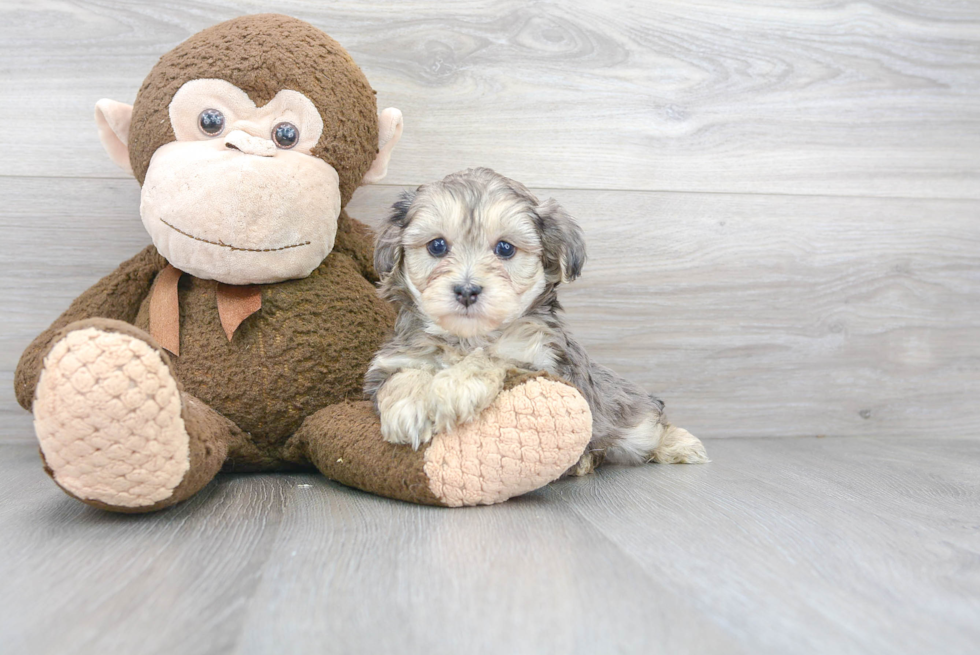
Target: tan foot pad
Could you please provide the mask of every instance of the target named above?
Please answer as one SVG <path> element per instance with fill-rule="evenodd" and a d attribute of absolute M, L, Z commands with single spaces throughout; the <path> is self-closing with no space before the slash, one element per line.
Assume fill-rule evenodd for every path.
<path fill-rule="evenodd" d="M 91 328 L 69 332 L 47 355 L 37 389 L 34 406 L 35 428 L 45 460 L 58 484 L 76 497 L 120 507 L 142 507 L 169 498 L 189 468 L 189 441 L 181 414 L 180 395 L 175 380 L 158 352 L 142 340 L 128 335 Z"/>
<path fill-rule="evenodd" d="M 425 453 L 424 469 L 434 494 L 448 506 L 494 504 L 539 488 L 559 477 L 579 460 L 591 437 L 591 415 L 587 402 L 579 392 L 569 385 L 542 377 L 532 379 L 516 387 L 503 391 L 479 419 L 448 434 L 436 435 Z"/>

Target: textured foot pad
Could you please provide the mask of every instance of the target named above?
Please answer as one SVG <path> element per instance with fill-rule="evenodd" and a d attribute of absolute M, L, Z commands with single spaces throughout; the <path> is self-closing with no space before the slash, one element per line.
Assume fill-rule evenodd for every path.
<path fill-rule="evenodd" d="M 35 428 L 45 460 L 58 484 L 76 497 L 120 507 L 144 507 L 169 498 L 189 468 L 189 441 L 181 414 L 180 396 L 175 380 L 158 352 L 142 340 L 128 335 L 91 328 L 69 332 L 47 355 L 37 389 L 34 406 Z"/>
<path fill-rule="evenodd" d="M 591 415 L 587 402 L 577 390 L 563 383 L 545 378 L 534 378 L 509 390 L 503 391 L 479 419 L 448 434 L 436 435 L 425 453 L 424 469 L 434 494 L 448 506 L 494 504 L 539 488 L 559 477 L 579 460 L 591 437 Z"/>

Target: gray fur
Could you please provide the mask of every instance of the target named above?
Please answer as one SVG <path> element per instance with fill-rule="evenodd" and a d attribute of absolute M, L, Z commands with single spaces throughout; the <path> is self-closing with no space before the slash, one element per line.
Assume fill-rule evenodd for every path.
<path fill-rule="evenodd" d="M 586 259 L 584 235 L 581 229 L 570 215 L 553 199 L 549 199 L 536 207 L 536 225 L 544 247 L 544 262 L 546 273 L 550 276 L 556 276 L 563 282 L 571 282 L 580 275 Z"/>
<path fill-rule="evenodd" d="M 374 252 L 374 266 L 379 275 L 383 276 L 391 272 L 400 262 L 400 240 L 402 229 L 408 224 L 408 211 L 415 197 L 415 192 L 403 192 L 398 200 L 393 204 L 391 213 L 383 228 L 377 235 Z"/>
<path fill-rule="evenodd" d="M 580 274 L 586 258 L 582 231 L 572 218 L 552 198 L 542 203 L 522 185 L 487 169 L 472 169 L 451 175 L 432 187 L 464 199 L 468 206 L 476 207 L 480 196 L 488 193 L 509 194 L 513 199 L 526 204 L 542 242 L 546 286 L 520 319 L 484 336 L 465 339 L 430 329 L 432 322 L 416 305 L 408 288 L 402 264 L 400 234 L 411 222 L 416 194 L 406 194 L 395 205 L 387 223 L 378 236 L 375 266 L 382 275 L 381 294 L 399 308 L 394 337 L 380 350 L 365 377 L 365 391 L 373 400 L 388 377 L 405 367 L 439 370 L 478 348 L 492 349 L 500 338 L 527 335 L 542 336 L 551 359 L 546 371 L 573 384 L 588 401 L 593 417 L 593 435 L 589 448 L 598 461 L 625 438 L 624 434 L 647 419 L 665 426 L 664 403 L 635 384 L 592 360 L 586 352 L 570 335 L 562 319 L 556 291 L 562 282 L 572 280 Z M 518 369 L 539 370 L 535 362 L 510 360 L 506 364 Z M 611 457 L 617 461 L 624 461 L 623 457 Z"/>

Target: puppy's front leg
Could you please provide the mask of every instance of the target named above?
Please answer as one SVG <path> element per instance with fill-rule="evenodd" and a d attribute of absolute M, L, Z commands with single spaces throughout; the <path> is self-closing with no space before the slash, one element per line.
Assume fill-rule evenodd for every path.
<path fill-rule="evenodd" d="M 507 369 L 502 363 L 487 356 L 483 349 L 479 348 L 454 365 L 439 372 L 433 377 L 430 389 L 430 415 L 433 421 L 435 432 L 449 432 L 459 425 L 467 423 L 478 417 L 480 413 L 490 405 L 503 388 Z"/>
<path fill-rule="evenodd" d="M 432 424 L 429 417 L 429 396 L 433 375 L 429 371 L 418 369 L 402 369 L 389 377 L 377 391 L 376 402 L 380 416 L 382 437 L 392 444 L 410 444 L 416 451 L 419 446 L 430 441 L 433 433 Z"/>

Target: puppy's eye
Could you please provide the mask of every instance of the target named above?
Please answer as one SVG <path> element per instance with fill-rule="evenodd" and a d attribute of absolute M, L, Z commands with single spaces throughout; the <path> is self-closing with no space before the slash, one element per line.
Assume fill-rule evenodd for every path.
<path fill-rule="evenodd" d="M 203 133 L 209 136 L 216 136 L 222 132 L 225 124 L 225 119 L 223 115 L 219 110 L 213 109 L 205 109 L 199 116 L 199 126 Z"/>
<path fill-rule="evenodd" d="M 516 248 L 511 243 L 501 240 L 496 245 L 494 251 L 497 256 L 503 259 L 509 259 L 515 254 Z"/>
<path fill-rule="evenodd" d="M 427 243 L 427 249 L 430 255 L 434 257 L 443 257 L 448 253 L 449 247 L 444 238 L 437 238 Z"/>
<path fill-rule="evenodd" d="M 272 135 L 273 139 L 278 148 L 283 149 L 287 149 L 291 148 L 297 143 L 299 136 L 299 132 L 294 124 L 287 122 L 280 122 L 273 128 Z"/>

